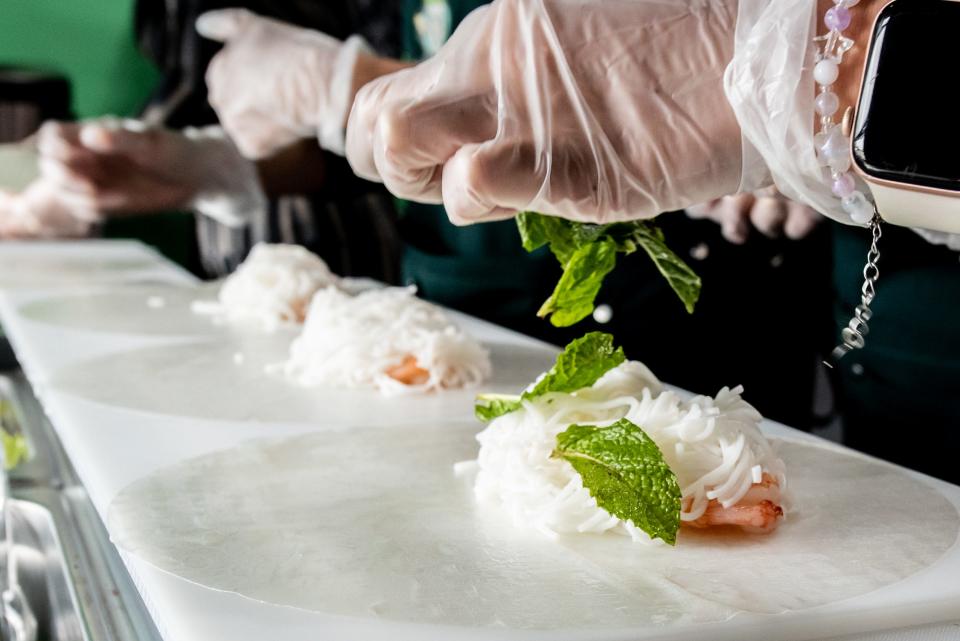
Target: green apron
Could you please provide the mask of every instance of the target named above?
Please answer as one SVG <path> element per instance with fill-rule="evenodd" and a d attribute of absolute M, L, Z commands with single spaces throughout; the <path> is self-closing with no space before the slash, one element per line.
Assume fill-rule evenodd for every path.
<path fill-rule="evenodd" d="M 688 259 L 704 280 L 704 291 L 695 315 L 689 316 L 643 252 L 624 258 L 605 283 L 597 302 L 612 309 L 612 320 L 602 325 L 591 318 L 563 331 L 536 317 L 536 312 L 549 295 L 561 273 L 555 258 L 545 249 L 528 255 L 522 248 L 514 221 L 456 227 L 450 224 L 442 206 L 401 203 L 400 227 L 405 245 L 401 271 L 406 282 L 416 284 L 425 298 L 559 345 L 591 330 L 612 332 L 629 357 L 646 362 L 662 379 L 695 392 L 715 394 L 722 385 L 745 384 L 748 398 L 766 415 L 801 428 L 810 424 L 813 392 L 812 373 L 817 348 L 829 339 L 829 263 L 822 258 L 830 249 L 825 233 L 802 243 L 753 239 L 748 246 L 738 247 L 722 241 L 718 225 L 708 221 L 692 221 L 682 214 L 669 214 L 658 219 L 674 251 Z M 403 0 L 405 56 L 414 60 L 432 54 L 467 14 L 484 3 L 473 0 Z"/>
<path fill-rule="evenodd" d="M 960 253 L 929 244 L 911 231 L 887 225 L 881 243 L 880 276 L 866 348 L 845 357 L 838 369 L 839 402 L 845 425 L 845 439 L 849 446 L 960 484 L 960 358 Z M 837 293 L 834 313 L 837 332 L 846 325 L 860 296 L 860 278 L 868 248 L 868 235 L 863 230 L 843 228 L 836 230 L 834 244 L 835 266 L 834 285 Z"/>

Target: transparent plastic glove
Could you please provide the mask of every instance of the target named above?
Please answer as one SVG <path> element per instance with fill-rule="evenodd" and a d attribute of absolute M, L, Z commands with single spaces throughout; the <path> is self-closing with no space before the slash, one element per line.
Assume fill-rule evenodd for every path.
<path fill-rule="evenodd" d="M 739 8 L 735 52 L 725 79 L 725 91 L 741 126 L 744 164 L 739 192 L 748 192 L 774 182 L 779 190 L 789 198 L 809 205 L 833 219 L 848 224 L 854 223 L 824 179 L 824 166 L 817 157 L 814 141 L 815 102 L 816 90 L 812 72 L 816 50 L 813 39 L 822 28 L 817 0 L 792 0 L 788 2 L 772 2 L 768 0 L 741 0 Z M 862 184 L 857 187 L 869 194 Z"/>
<path fill-rule="evenodd" d="M 319 32 L 300 28 L 260 16 L 243 9 L 224 9 L 205 13 L 198 18 L 196 28 L 203 37 L 225 43 L 223 50 L 215 56 L 207 71 L 209 102 L 217 112 L 222 124 L 244 154 L 254 158 L 264 157 L 298 139 L 316 137 L 325 149 L 343 155 L 343 131 L 353 96 L 354 74 L 358 56 L 370 49 L 361 37 L 354 36 L 343 42 Z"/>
<path fill-rule="evenodd" d="M 0 189 L 0 239 L 45 239 L 78 238 L 88 236 L 98 219 L 97 212 L 91 201 L 81 195 L 65 193 L 55 184 L 43 178 L 37 178 L 18 194 Z"/>
<path fill-rule="evenodd" d="M 96 210 L 108 214 L 141 213 L 189 207 L 226 225 L 236 227 L 244 225 L 265 210 L 267 200 L 261 189 L 255 165 L 242 156 L 220 128 L 188 129 L 181 133 L 173 130 L 146 130 L 140 121 L 105 119 L 84 123 L 48 123 L 39 131 L 38 144 L 42 176 L 66 192 L 83 195 L 91 201 Z"/>
<path fill-rule="evenodd" d="M 712 220 L 721 225 L 723 237 L 733 244 L 742 244 L 746 242 L 752 227 L 771 239 L 784 235 L 788 238 L 798 240 L 807 236 L 822 220 L 822 216 L 806 205 L 788 199 L 773 188 L 767 188 L 756 192 L 736 194 L 687 208 L 686 212 L 691 218 Z"/>
<path fill-rule="evenodd" d="M 367 84 L 359 91 L 348 123 L 347 155 L 355 171 L 365 178 L 380 180 L 399 197 L 445 205 L 451 219 L 458 224 L 505 218 L 526 209 L 576 220 L 598 222 L 649 217 L 734 192 L 741 181 L 740 130 L 723 94 L 722 74 L 733 53 L 737 0 L 499 0 L 470 14 L 436 56 L 414 67 Z"/>

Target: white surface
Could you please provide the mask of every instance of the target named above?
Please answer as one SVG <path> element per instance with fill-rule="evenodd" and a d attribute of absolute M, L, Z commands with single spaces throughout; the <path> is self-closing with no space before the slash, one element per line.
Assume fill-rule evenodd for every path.
<path fill-rule="evenodd" d="M 960 516 L 940 493 L 886 464 L 809 443 L 780 442 L 780 453 L 791 467 L 790 486 L 802 501 L 774 536 L 750 537 L 738 532 L 681 531 L 677 547 L 638 545 L 625 536 L 569 535 L 552 542 L 535 530 L 515 527 L 498 502 L 475 502 L 472 476 L 455 477 L 451 463 L 476 456 L 475 425 L 428 423 L 421 425 L 327 429 L 291 438 L 257 440 L 182 462 L 145 477 L 124 489 L 111 504 L 107 525 L 117 545 L 160 568 L 204 586 L 238 593 L 259 601 L 344 616 L 475 628 L 498 627 L 498 639 L 510 639 L 520 630 L 620 632 L 624 638 L 665 637 L 680 627 L 722 622 L 741 613 L 774 614 L 836 602 L 889 585 L 932 566 L 956 541 Z"/>
<path fill-rule="evenodd" d="M 267 423 L 252 421 L 201 420 L 172 412 L 167 415 L 135 408 L 117 408 L 52 388 L 50 382 L 80 363 L 129 350 L 148 351 L 159 344 L 183 344 L 185 339 L 63 328 L 46 322 L 23 318 L 17 311 L 25 302 L 48 296 L 50 287 L 60 287 L 43 255 L 66 267 L 71 294 L 80 294 L 85 283 L 150 279 L 184 284 L 184 274 L 173 267 L 158 265 L 155 254 L 127 245 L 113 247 L 102 244 L 10 246 L 0 244 L 0 265 L 29 265 L 33 286 L 4 275 L 0 290 L 0 315 L 11 338 L 101 516 L 105 516 L 110 502 L 125 486 L 151 472 L 195 456 L 236 445 L 253 437 L 288 436 L 315 431 L 317 426 L 306 421 Z M 238 596 L 202 588 L 158 571 L 138 559 L 127 557 L 128 564 L 166 640 L 297 641 L 319 638 L 346 639 L 500 639 L 497 628 L 451 630 L 447 628 L 332 616 L 258 603 Z M 694 638 L 729 639 L 808 639 L 951 620 L 960 609 L 960 552 L 956 545 L 935 565 L 900 582 L 867 595 L 826 606 L 778 615 L 739 615 L 721 624 L 687 630 Z M 633 634 L 596 631 L 583 633 L 523 632 L 512 635 L 518 639 L 627 639 Z M 483 339 L 538 349 L 537 344 L 482 323 L 475 327 Z M 960 488 L 916 476 L 945 495 L 954 506 L 960 506 Z M 155 385 L 153 379 L 127 380 L 131 393 Z M 770 423 L 765 427 L 770 434 L 810 438 Z M 459 416 L 445 416 L 445 420 L 469 422 L 471 408 L 467 404 Z M 949 627 L 929 628 L 931 635 L 946 634 L 952 631 Z"/>
<path fill-rule="evenodd" d="M 36 149 L 27 144 L 0 144 L 0 189 L 15 192 L 22 190 L 39 175 L 38 162 L 39 158 Z"/>

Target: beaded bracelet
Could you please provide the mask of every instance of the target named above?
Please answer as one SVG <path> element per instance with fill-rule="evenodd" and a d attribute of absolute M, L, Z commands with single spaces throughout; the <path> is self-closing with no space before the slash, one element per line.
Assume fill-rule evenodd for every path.
<path fill-rule="evenodd" d="M 854 41 L 842 34 L 851 24 L 850 8 L 858 4 L 859 0 L 834 0 L 835 4 L 825 14 L 824 23 L 829 30 L 827 34 L 815 38 L 815 42 L 824 44 L 817 54 L 813 74 L 819 91 L 815 101 L 815 109 L 820 118 L 820 130 L 814 138 L 820 162 L 829 170 L 829 180 L 832 191 L 841 201 L 843 207 L 854 222 L 864 225 L 869 224 L 874 215 L 874 207 L 867 199 L 863 192 L 857 189 L 854 177 L 851 173 L 850 139 L 844 132 L 842 126 L 833 121 L 840 108 L 840 100 L 832 88 L 839 75 L 839 68 L 844 56 L 854 46 Z"/>
<path fill-rule="evenodd" d="M 877 245 L 881 235 L 880 220 L 875 207 L 857 187 L 851 168 L 850 140 L 842 125 L 835 122 L 834 117 L 840 110 L 840 99 L 831 88 L 839 76 L 839 68 L 844 56 L 854 46 L 854 41 L 842 34 L 851 24 L 851 10 L 860 0 L 834 0 L 834 6 L 827 10 L 823 21 L 829 33 L 813 38 L 818 46 L 822 44 L 816 56 L 813 73 L 818 89 L 815 106 L 821 128 L 814 138 L 818 158 L 825 169 L 825 177 L 834 195 L 841 199 L 842 207 L 856 224 L 871 226 L 872 242 L 864 272 L 861 302 L 841 336 L 843 342 L 832 353 L 833 360 L 838 361 L 850 352 L 865 347 L 865 336 L 869 333 L 868 322 L 872 316 L 870 306 L 876 296 L 876 283 L 879 278 L 878 260 L 880 256 Z M 831 368 L 832 363 L 824 362 Z"/>

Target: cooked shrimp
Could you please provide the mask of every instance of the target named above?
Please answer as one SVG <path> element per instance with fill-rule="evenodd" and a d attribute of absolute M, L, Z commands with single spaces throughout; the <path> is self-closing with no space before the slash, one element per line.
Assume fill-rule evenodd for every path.
<path fill-rule="evenodd" d="M 683 521 L 681 525 L 697 528 L 705 528 L 721 526 L 737 526 L 751 533 L 768 533 L 776 529 L 784 512 L 780 504 L 780 487 L 776 479 L 765 473 L 760 483 L 754 484 L 739 502 L 729 507 L 724 507 L 714 499 L 710 501 L 704 514 L 694 521 Z"/>
<path fill-rule="evenodd" d="M 400 364 L 387 369 L 385 373 L 390 377 L 406 385 L 418 385 L 426 383 L 430 377 L 430 373 L 419 366 L 417 359 L 411 355 L 407 355 Z"/>
<path fill-rule="evenodd" d="M 783 514 L 782 508 L 770 501 L 766 500 L 752 505 L 737 504 L 727 508 L 712 500 L 705 513 L 699 518 L 694 521 L 684 521 L 681 525 L 697 528 L 706 528 L 720 526 L 738 526 L 749 532 L 756 533 L 768 533 L 776 529 Z"/>
<path fill-rule="evenodd" d="M 308 307 L 310 302 L 310 298 L 302 298 L 290 302 L 290 308 L 293 314 L 293 318 L 287 319 L 287 320 L 302 324 L 305 320 Z"/>

